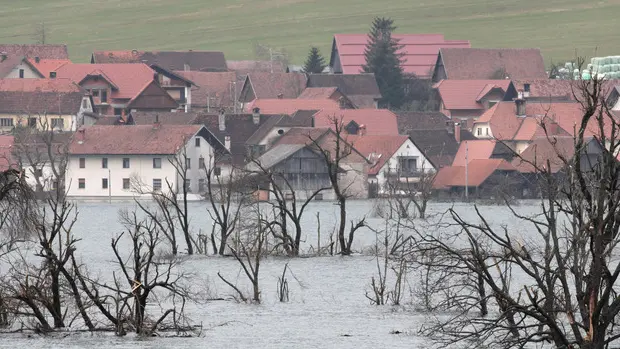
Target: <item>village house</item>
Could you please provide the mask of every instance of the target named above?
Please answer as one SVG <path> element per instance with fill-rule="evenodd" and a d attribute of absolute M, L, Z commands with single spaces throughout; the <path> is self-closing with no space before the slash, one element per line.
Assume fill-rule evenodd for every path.
<path fill-rule="evenodd" d="M 62 60 L 68 60 L 69 58 L 67 46 L 63 44 L 0 44 L 0 55 L 4 55 L 8 57 L 24 57 L 33 59 L 37 57 L 41 59 Z"/>
<path fill-rule="evenodd" d="M 245 110 L 246 112 L 250 112 L 256 108 L 260 109 L 261 113 L 269 114 L 292 115 L 296 112 L 302 110 L 319 110 L 326 109 L 335 111 L 344 106 L 339 103 L 330 99 L 279 99 L 256 99 L 246 105 Z"/>
<path fill-rule="evenodd" d="M 155 78 L 156 74 L 148 65 L 140 63 L 135 64 L 127 63 L 125 64 L 68 64 L 61 66 L 55 73 L 55 78 L 63 78 L 70 79 L 86 90 L 92 95 L 94 103 L 94 109 L 95 114 L 124 116 L 133 110 L 152 111 L 164 111 L 179 110 L 179 103 L 163 89 Z"/>
<path fill-rule="evenodd" d="M 345 95 L 336 87 L 327 87 L 323 88 L 319 87 L 307 87 L 296 99 L 308 99 L 312 100 L 329 99 L 336 102 L 340 105 L 342 109 L 352 109 L 356 107 L 350 99 Z"/>
<path fill-rule="evenodd" d="M 17 127 L 25 127 L 48 131 L 74 131 L 85 122 L 83 118 L 93 112 L 92 100 L 88 94 L 76 84 L 68 79 L 0 79 L 0 132 L 10 132 Z"/>
<path fill-rule="evenodd" d="M 437 169 L 451 165 L 458 150 L 461 140 L 470 140 L 476 138 L 460 124 L 450 119 L 443 114 L 438 112 L 397 112 L 398 129 L 400 134 L 407 135 L 412 139 L 418 148 L 435 167 Z"/>
<path fill-rule="evenodd" d="M 308 128 L 296 127 L 291 129 L 273 143 L 270 149 L 259 157 L 254 159 L 246 165 L 245 170 L 260 176 L 265 170 L 280 174 L 276 179 L 283 182 L 277 185 L 287 191 L 288 186 L 284 181 L 289 183 L 297 198 L 303 199 L 310 195 L 320 188 L 331 188 L 327 163 L 323 152 L 336 153 L 336 141 L 338 137 L 334 131 L 328 128 Z M 366 158 L 353 147 L 346 139 L 341 137 L 340 152 L 339 185 L 349 197 L 361 199 L 368 197 L 367 173 L 369 164 Z M 335 200 L 334 190 L 325 190 L 315 199 L 322 200 Z"/>
<path fill-rule="evenodd" d="M 386 135 L 399 136 L 397 116 L 392 112 L 386 109 L 344 109 L 340 110 L 328 109 L 323 109 L 313 114 L 313 127 L 326 127 L 336 130 L 335 122 L 339 123 L 343 133 L 353 135 Z"/>
<path fill-rule="evenodd" d="M 527 79 L 548 79 L 543 58 L 539 49 L 493 49 L 471 48 L 441 48 L 438 53 L 432 79 L 435 83 L 445 79 L 470 80 Z"/>
<path fill-rule="evenodd" d="M 152 66 L 157 66 L 168 71 L 199 71 L 222 72 L 228 71 L 225 57 L 223 52 L 217 51 L 196 51 L 192 50 L 184 51 L 148 51 L 126 50 L 124 51 L 95 51 L 91 56 L 91 64 L 120 63 L 143 63 Z"/>
<path fill-rule="evenodd" d="M 378 86 L 374 74 L 370 73 L 362 74 L 311 74 L 307 75 L 307 83 L 306 88 L 337 88 L 339 93 L 345 97 L 353 104 L 353 108 L 364 109 L 373 108 L 377 108 L 382 97 Z"/>
<path fill-rule="evenodd" d="M 293 99 L 298 97 L 306 87 L 307 81 L 306 75 L 302 73 L 249 73 L 246 77 L 239 91 L 238 99 L 243 105 L 245 110 L 249 110 L 246 106 L 257 99 Z"/>
<path fill-rule="evenodd" d="M 405 135 L 358 135 L 356 136 L 347 136 L 346 140 L 370 162 L 368 169 L 369 196 L 374 197 L 390 192 L 391 187 L 405 186 L 409 189 L 414 189 L 424 174 L 434 172 L 435 168 L 409 137 Z"/>
<path fill-rule="evenodd" d="M 191 90 L 191 101 L 189 101 L 191 110 L 206 111 L 207 113 L 216 112 L 223 108 L 228 113 L 234 113 L 241 110 L 241 106 L 237 101 L 243 81 L 239 79 L 237 72 L 211 72 L 189 71 L 174 71 L 174 73 L 185 78 L 193 83 Z"/>
<path fill-rule="evenodd" d="M 206 169 L 213 167 L 216 155 L 226 151 L 224 147 L 203 125 L 164 125 L 155 123 L 150 125 L 116 126 L 93 126 L 81 128 L 76 132 L 69 146 L 69 158 L 67 168 L 67 196 L 74 198 L 120 198 L 147 197 L 154 192 L 181 192 L 184 184 L 190 193 L 203 193 L 206 189 Z M 185 183 L 181 183 L 181 173 L 185 168 L 187 172 Z"/>
<path fill-rule="evenodd" d="M 458 122 L 468 123 L 481 116 L 484 112 L 495 104 L 511 96 L 514 98 L 518 95 L 511 84 L 510 80 L 457 80 L 447 79 L 436 83 L 433 87 L 437 90 L 439 99 L 439 111 Z"/>
<path fill-rule="evenodd" d="M 416 76 L 421 79 L 429 79 L 432 73 L 440 48 L 454 47 L 455 48 L 470 48 L 470 41 L 464 41 L 446 40 L 442 34 L 395 34 L 391 36 L 403 47 L 397 52 L 402 54 L 403 61 L 402 66 L 404 73 Z M 358 74 L 363 72 L 362 66 L 366 63 L 364 54 L 368 40 L 368 34 L 335 34 L 333 40 L 329 65 L 333 74 Z"/>

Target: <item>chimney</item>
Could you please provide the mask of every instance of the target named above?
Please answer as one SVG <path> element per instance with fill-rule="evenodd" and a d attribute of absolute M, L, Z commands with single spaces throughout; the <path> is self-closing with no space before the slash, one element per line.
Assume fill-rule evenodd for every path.
<path fill-rule="evenodd" d="M 524 98 L 528 98 L 530 95 L 530 91 L 531 85 L 529 83 L 525 83 L 524 85 L 523 96 Z"/>
<path fill-rule="evenodd" d="M 526 100 L 522 98 L 517 98 L 519 99 L 515 99 L 516 110 L 516 114 L 518 117 L 522 117 L 526 116 Z"/>
<path fill-rule="evenodd" d="M 161 124 L 160 123 L 159 116 L 157 113 L 155 116 L 155 120 L 153 124 L 153 129 L 156 130 L 160 128 Z"/>
<path fill-rule="evenodd" d="M 82 128 L 78 130 L 77 135 L 78 144 L 83 144 L 85 140 L 85 130 L 86 129 Z"/>
<path fill-rule="evenodd" d="M 280 92 L 277 96 L 278 99 L 283 99 L 283 94 L 281 93 Z"/>
<path fill-rule="evenodd" d="M 227 150 L 230 151 L 231 145 L 231 137 L 229 136 L 225 136 L 225 140 L 224 145 Z"/>
<path fill-rule="evenodd" d="M 40 57 L 36 56 L 35 57 L 35 63 L 40 63 Z"/>
<path fill-rule="evenodd" d="M 454 137 L 457 143 L 460 143 L 461 141 L 461 124 L 457 122 L 455 123 L 454 124 Z"/>
<path fill-rule="evenodd" d="M 55 79 L 56 77 L 56 73 L 55 71 L 51 71 L 49 74 L 50 79 Z"/>
<path fill-rule="evenodd" d="M 184 71 L 190 71 L 190 67 L 189 64 L 185 63 L 184 66 Z"/>
<path fill-rule="evenodd" d="M 220 131 L 224 131 L 226 130 L 226 126 L 225 122 L 226 118 L 225 115 L 225 111 L 223 108 L 219 110 L 218 120 L 219 128 Z"/>
<path fill-rule="evenodd" d="M 362 136 L 366 135 L 366 126 L 367 125 L 363 124 L 359 126 L 359 135 Z"/>
<path fill-rule="evenodd" d="M 260 123 L 260 108 L 256 107 L 255 106 L 252 110 L 252 119 L 254 124 L 257 125 Z"/>

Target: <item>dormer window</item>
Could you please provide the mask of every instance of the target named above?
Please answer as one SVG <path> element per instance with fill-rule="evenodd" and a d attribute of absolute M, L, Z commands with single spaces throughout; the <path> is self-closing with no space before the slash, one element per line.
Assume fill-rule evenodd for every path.
<path fill-rule="evenodd" d="M 358 134 L 359 129 L 359 125 L 354 121 L 350 121 L 345 127 L 345 131 L 349 134 L 353 135 Z"/>

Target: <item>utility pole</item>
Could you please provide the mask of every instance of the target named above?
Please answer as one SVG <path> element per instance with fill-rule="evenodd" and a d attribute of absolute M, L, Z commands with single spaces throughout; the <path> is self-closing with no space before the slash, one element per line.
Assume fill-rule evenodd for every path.
<path fill-rule="evenodd" d="M 465 141 L 465 147 L 466 145 L 465 152 L 466 150 L 465 157 L 465 198 L 467 202 L 468 200 L 468 143 L 469 142 Z"/>

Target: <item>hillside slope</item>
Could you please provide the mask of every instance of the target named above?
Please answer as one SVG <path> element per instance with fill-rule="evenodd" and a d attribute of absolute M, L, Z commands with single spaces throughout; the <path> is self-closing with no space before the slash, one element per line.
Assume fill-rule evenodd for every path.
<path fill-rule="evenodd" d="M 333 33 L 366 32 L 374 15 L 394 17 L 400 33 L 444 33 L 447 39 L 469 39 L 474 47 L 541 47 L 547 62 L 574 58 L 576 48 L 579 55 L 592 55 L 597 47 L 596 55 L 620 54 L 615 34 L 620 31 L 620 0 L 604 0 L 596 2 L 585 2 L 581 0 L 522 0 L 518 1 L 458 0 L 411 1 L 401 0 L 208 0 L 105 0 L 49 0 L 19 0 L 3 5 L 0 9 L 0 42 L 35 42 L 40 36 L 39 23 L 44 23 L 47 43 L 68 43 L 73 61 L 87 61 L 92 50 L 127 49 L 181 49 L 223 50 L 229 59 L 250 59 L 254 57 L 254 44 L 258 43 L 286 49 L 293 62 L 301 64 L 310 45 L 318 46 L 328 57 Z"/>

